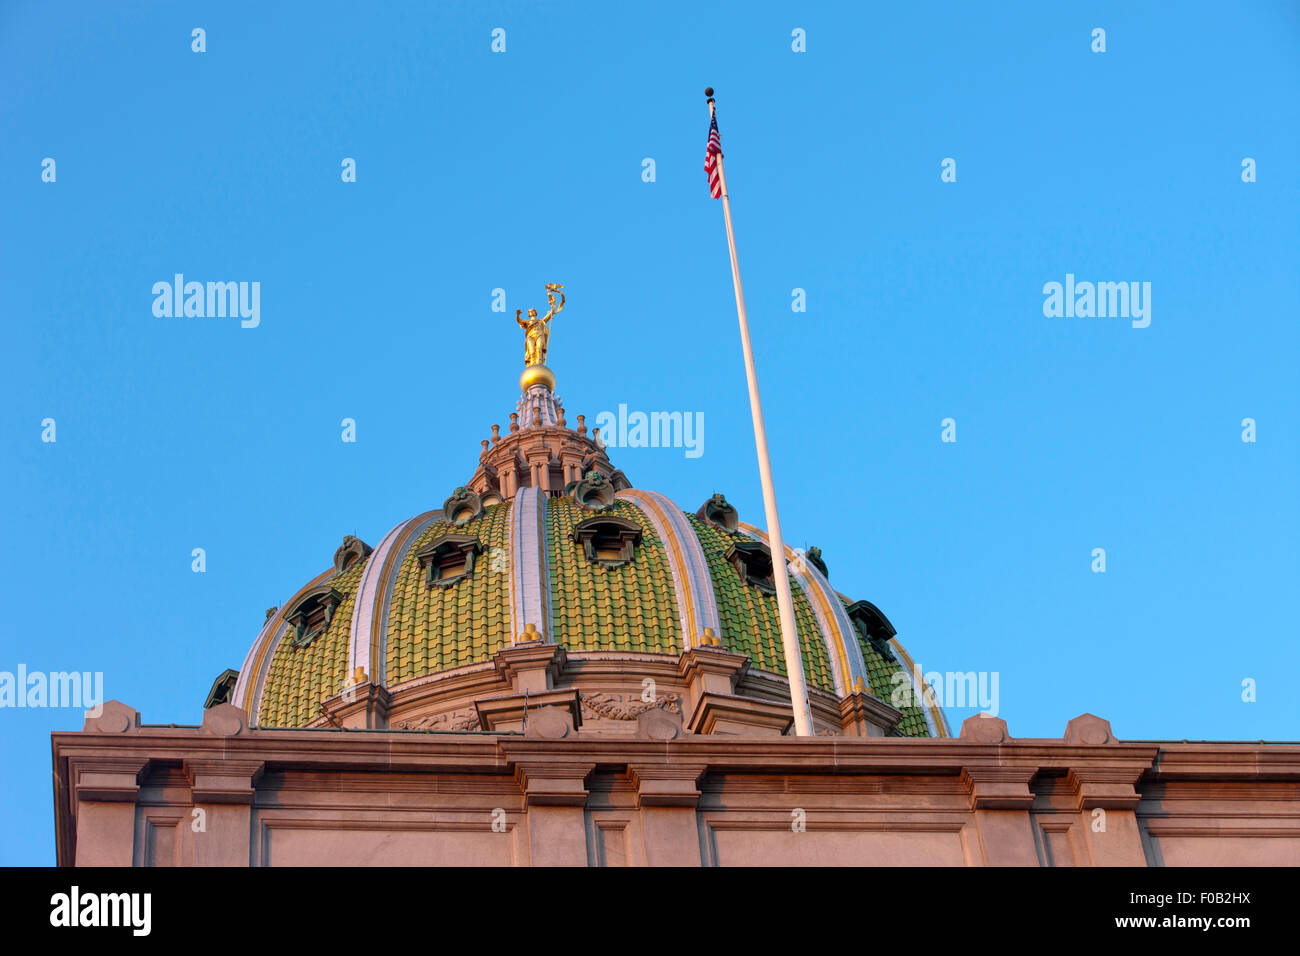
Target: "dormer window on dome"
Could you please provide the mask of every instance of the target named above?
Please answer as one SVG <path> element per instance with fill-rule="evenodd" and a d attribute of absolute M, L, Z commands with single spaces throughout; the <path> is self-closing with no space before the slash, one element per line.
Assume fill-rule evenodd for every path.
<path fill-rule="evenodd" d="M 482 515 L 484 506 L 482 500 L 479 495 L 462 486 L 454 489 L 453 493 L 443 504 L 443 512 L 445 519 L 455 526 L 462 526 Z"/>
<path fill-rule="evenodd" d="M 343 540 L 342 544 L 336 551 L 334 555 L 334 564 L 336 573 L 341 573 L 345 571 L 359 560 L 368 556 L 373 550 L 369 545 L 352 535 L 346 535 Z"/>
<path fill-rule="evenodd" d="M 204 704 L 205 710 L 222 703 L 229 703 L 239 676 L 239 672 L 232 669 L 227 669 L 215 680 Z"/>
<path fill-rule="evenodd" d="M 473 575 L 476 557 L 482 552 L 482 545 L 474 535 L 446 534 L 435 539 L 416 552 L 417 560 L 425 572 L 425 583 L 427 587 L 449 587 Z"/>
<path fill-rule="evenodd" d="M 323 584 L 302 595 L 284 614 L 285 619 L 295 630 L 294 636 L 290 639 L 290 646 L 297 648 L 305 647 L 328 628 L 337 607 L 342 603 L 344 595 L 328 584 Z"/>
<path fill-rule="evenodd" d="M 738 514 L 735 508 L 727 502 L 724 495 L 720 493 L 714 493 L 705 503 L 701 505 L 696 514 L 698 518 L 721 529 L 730 533 L 736 533 L 739 527 Z"/>
<path fill-rule="evenodd" d="M 738 540 L 725 552 L 725 557 L 736 569 L 741 581 L 769 594 L 776 593 L 773 572 L 773 564 L 770 550 L 767 545 L 755 540 Z"/>
<path fill-rule="evenodd" d="M 891 622 L 887 618 L 876 606 L 866 601 L 857 601 L 847 606 L 846 611 L 860 634 L 868 639 L 872 647 L 885 659 L 891 661 L 896 659 L 889 642 L 897 633 Z"/>
<path fill-rule="evenodd" d="M 580 544 L 588 561 L 609 568 L 619 567 L 631 562 L 642 536 L 642 528 L 634 522 L 610 515 L 588 518 L 577 525 L 573 532 L 573 540 Z"/>

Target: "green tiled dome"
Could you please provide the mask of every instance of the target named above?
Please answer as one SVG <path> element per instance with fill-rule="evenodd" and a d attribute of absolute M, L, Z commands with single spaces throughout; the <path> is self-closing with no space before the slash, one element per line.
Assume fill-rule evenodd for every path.
<path fill-rule="evenodd" d="M 450 689 L 491 675 L 497 654 L 515 645 L 559 644 L 580 673 L 582 658 L 604 659 L 600 672 L 617 684 L 619 661 L 651 661 L 660 676 L 677 681 L 676 663 L 683 653 L 707 646 L 747 658 L 746 691 L 778 699 L 786 672 L 771 554 L 764 532 L 742 523 L 721 494 L 691 512 L 655 492 L 634 488 L 581 421 L 569 429 L 562 405 L 546 384 L 532 384 L 521 398 L 507 434 L 494 425 L 470 482 L 453 490 L 442 507 L 403 521 L 371 548 L 350 535 L 335 554 L 334 568 L 313 579 L 280 608 L 271 611 L 229 694 L 261 726 L 300 727 L 332 720 L 322 705 L 363 684 L 391 697 L 444 680 Z M 888 704 L 909 660 L 881 612 L 865 601 L 850 602 L 830 587 L 819 551 L 803 555 L 787 550 L 794 615 L 807 683 L 828 714 L 850 695 L 867 692 Z M 894 732 L 917 736 L 946 733 L 940 709 L 907 706 Z"/>
<path fill-rule="evenodd" d="M 489 661 L 529 625 L 570 652 L 636 652 L 676 656 L 699 643 L 706 625 L 726 649 L 749 656 L 753 670 L 785 675 L 776 598 L 770 589 L 743 578 L 728 555 L 735 543 L 754 539 L 747 531 L 720 526 L 648 492 L 624 491 L 601 509 L 586 508 L 570 495 L 543 495 L 527 489 L 517 501 L 491 502 L 472 518 L 456 525 L 439 510 L 404 522 L 387 535 L 374 552 L 314 580 L 267 623 L 263 675 L 252 690 L 259 725 L 301 727 L 319 719 L 321 703 L 356 681 L 354 667 L 368 644 L 370 669 L 381 665 L 380 681 L 389 688 Z M 790 581 L 808 685 L 838 696 L 853 691 L 856 659 L 866 688 L 887 702 L 903 663 L 855 630 L 847 643 L 842 632 L 844 601 L 806 567 Z M 590 561 L 574 531 L 595 517 L 618 519 L 639 535 L 626 562 Z M 303 645 L 288 638 L 295 632 L 284 616 L 307 593 L 331 591 L 341 598 L 324 630 Z M 430 583 L 427 552 L 447 540 L 475 551 L 472 570 L 446 586 Z M 907 706 L 898 730 L 912 736 L 926 736 L 935 729 L 920 707 Z M 521 562 L 530 566 L 538 597 L 532 611 L 526 610 L 529 581 Z M 535 523 L 535 537 L 525 539 L 530 522 Z"/>

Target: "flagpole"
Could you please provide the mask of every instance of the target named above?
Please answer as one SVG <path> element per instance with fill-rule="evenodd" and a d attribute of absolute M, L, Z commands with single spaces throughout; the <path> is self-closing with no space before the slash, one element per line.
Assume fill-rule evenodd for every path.
<path fill-rule="evenodd" d="M 812 721 L 788 575 L 785 549 L 780 526 L 769 454 L 739 267 L 722 154 L 718 153 L 716 158 L 746 372 L 773 569 L 773 577 L 776 590 L 785 663 L 791 693 L 796 736 L 813 736 Z M 713 89 L 705 90 L 712 122 L 716 111 Z"/>

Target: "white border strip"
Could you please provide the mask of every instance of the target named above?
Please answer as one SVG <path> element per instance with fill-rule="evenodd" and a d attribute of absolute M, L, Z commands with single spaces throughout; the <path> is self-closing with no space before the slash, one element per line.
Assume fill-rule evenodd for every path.
<path fill-rule="evenodd" d="M 511 626 L 515 636 L 523 632 L 526 624 L 533 624 L 542 635 L 543 640 L 551 642 L 553 632 L 550 604 L 548 563 L 546 553 L 546 496 L 540 488 L 531 487 L 518 490 L 512 506 L 510 537 L 510 559 L 511 567 L 510 590 Z"/>
<path fill-rule="evenodd" d="M 639 489 L 620 491 L 615 497 L 633 504 L 652 524 L 664 547 L 672 574 L 684 650 L 694 648 L 706 627 L 711 627 L 719 638 L 723 637 L 712 579 L 702 547 L 694 530 L 682 511 L 668 498 L 658 493 Z"/>
<path fill-rule="evenodd" d="M 400 523 L 388 532 L 369 556 L 357 588 L 357 597 L 350 630 L 349 653 L 348 665 L 345 677 L 345 685 L 352 685 L 357 665 L 363 667 L 371 682 L 383 686 L 384 675 L 373 671 L 371 665 L 371 638 L 376 608 L 379 601 L 378 590 L 389 554 L 404 531 L 427 515 L 421 515 Z"/>

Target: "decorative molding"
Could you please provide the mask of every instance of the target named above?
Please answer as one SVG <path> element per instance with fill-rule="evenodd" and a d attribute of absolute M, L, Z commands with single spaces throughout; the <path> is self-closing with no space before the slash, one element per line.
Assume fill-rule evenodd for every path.
<path fill-rule="evenodd" d="M 699 695 L 695 709 L 687 726 L 695 734 L 716 735 L 759 736 L 786 735 L 793 725 L 793 712 L 788 704 L 775 704 L 749 698 L 705 691 Z"/>
<path fill-rule="evenodd" d="M 739 528 L 739 520 L 737 511 L 725 498 L 722 493 L 715 493 L 700 506 L 696 513 L 698 518 L 729 533 L 736 533 Z"/>
<path fill-rule="evenodd" d="M 1065 742 L 1091 746 L 1113 744 L 1118 743 L 1112 733 L 1109 721 L 1089 713 L 1085 713 L 1070 720 L 1067 725 L 1064 736 Z"/>
<path fill-rule="evenodd" d="M 334 555 L 334 566 L 336 574 L 344 572 L 358 560 L 364 559 L 372 553 L 373 549 L 363 541 L 352 535 L 346 535 L 343 539 L 341 546 L 337 549 Z"/>
<path fill-rule="evenodd" d="M 213 736 L 224 737 L 238 736 L 246 731 L 248 726 L 248 716 L 245 711 L 228 703 L 221 703 L 205 710 L 200 732 Z"/>
<path fill-rule="evenodd" d="M 581 724 L 580 691 L 575 687 L 530 693 L 512 694 L 477 699 L 474 704 L 481 725 L 487 730 L 497 732 L 529 732 L 529 724 L 534 714 L 543 709 L 560 709 L 566 711 L 574 732 Z"/>
<path fill-rule="evenodd" d="M 609 508 L 614 502 L 617 489 L 599 471 L 591 470 L 585 472 L 584 476 L 574 484 L 570 492 L 570 496 L 582 509 L 590 511 L 599 511 Z"/>
<path fill-rule="evenodd" d="M 480 731 L 482 727 L 476 708 L 470 707 L 439 714 L 429 714 L 401 719 L 391 724 L 395 730 L 462 731 Z"/>
<path fill-rule="evenodd" d="M 329 725 L 340 728 L 374 730 L 388 728 L 388 717 L 393 695 L 384 687 L 367 680 L 361 675 L 357 675 L 360 679 L 343 689 L 340 693 L 321 702 L 319 706 L 320 713 Z"/>
<path fill-rule="evenodd" d="M 996 766 L 969 766 L 962 769 L 962 778 L 970 790 L 970 806 L 972 810 L 1028 810 L 1033 806 L 1034 796 L 1028 785 L 1038 771 L 1034 767 Z"/>
<path fill-rule="evenodd" d="M 136 801 L 139 793 L 139 784 L 146 772 L 151 758 L 142 754 L 125 753 L 120 755 L 76 758 L 71 761 L 69 769 L 74 783 L 75 800 L 78 804 L 86 801 L 114 803 Z"/>
<path fill-rule="evenodd" d="M 582 694 L 581 702 L 584 712 L 589 712 L 592 716 L 612 720 L 630 721 L 638 719 L 641 714 L 657 709 L 661 709 L 680 716 L 682 712 L 682 699 L 680 694 L 670 693 L 657 696 L 654 701 L 642 701 L 638 695 L 632 694 L 601 693 Z"/>
<path fill-rule="evenodd" d="M 1003 743 L 1011 739 L 1006 721 L 1002 718 L 980 714 L 976 714 L 966 719 L 962 724 L 959 735 L 959 739 L 988 744 L 994 744 Z"/>
<path fill-rule="evenodd" d="M 878 737 L 889 736 L 903 716 L 901 711 L 865 693 L 856 693 L 845 696 L 841 701 L 840 714 L 841 731 L 845 737 Z"/>
<path fill-rule="evenodd" d="M 188 778 L 194 803 L 250 805 L 254 802 L 256 787 L 265 767 L 264 761 L 254 759 L 239 759 L 224 756 L 211 758 L 197 757 L 186 758 L 182 764 Z"/>
<path fill-rule="evenodd" d="M 484 509 L 482 500 L 479 495 L 463 486 L 459 486 L 453 490 L 452 495 L 445 500 L 441 509 L 448 522 L 454 526 L 458 527 L 482 516 Z"/>
<path fill-rule="evenodd" d="M 137 731 L 141 725 L 140 717 L 137 711 L 117 700 L 110 700 L 101 705 L 98 715 L 91 716 L 92 712 L 87 711 L 83 726 L 83 733 L 117 734 Z"/>

